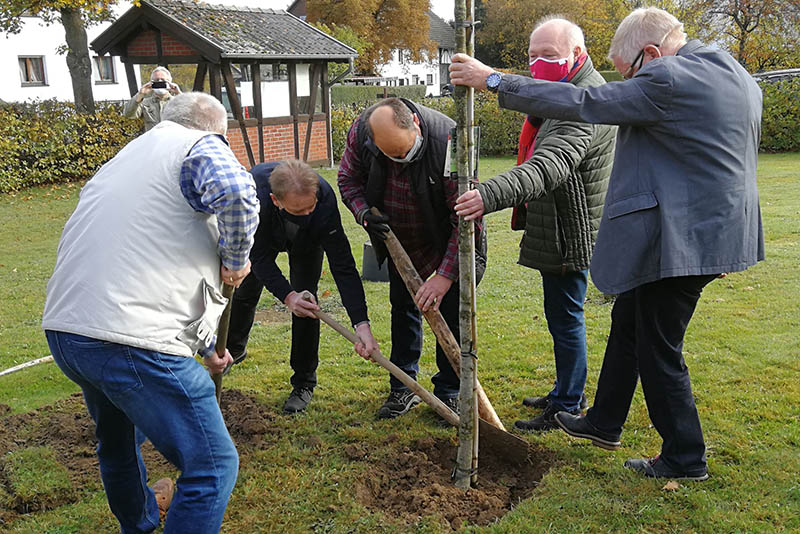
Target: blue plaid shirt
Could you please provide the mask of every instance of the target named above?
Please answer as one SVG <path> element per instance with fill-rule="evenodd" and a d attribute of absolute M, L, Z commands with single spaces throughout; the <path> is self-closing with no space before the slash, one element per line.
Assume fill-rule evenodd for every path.
<path fill-rule="evenodd" d="M 260 205 L 256 193 L 255 185 L 252 177 L 238 161 L 221 136 L 209 135 L 197 142 L 183 161 L 180 174 L 180 185 L 182 193 L 192 208 L 203 213 L 215 214 L 220 235 L 218 246 L 219 254 L 224 265 L 231 270 L 240 270 L 246 265 L 258 225 Z M 213 354 L 215 341 L 199 353 L 205 357 Z"/>

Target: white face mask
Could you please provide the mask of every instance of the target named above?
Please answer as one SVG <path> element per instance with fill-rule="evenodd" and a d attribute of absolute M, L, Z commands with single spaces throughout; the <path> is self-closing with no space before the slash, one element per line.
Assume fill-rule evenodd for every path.
<path fill-rule="evenodd" d="M 168 89 L 153 89 L 154 94 L 160 98 L 162 98 L 165 96 L 169 93 Z"/>
<path fill-rule="evenodd" d="M 408 152 L 405 157 L 401 158 L 394 157 L 384 154 L 388 158 L 395 162 L 404 164 L 412 162 L 419 151 L 421 147 L 423 139 L 420 135 L 417 135 L 414 143 L 411 148 Z"/>

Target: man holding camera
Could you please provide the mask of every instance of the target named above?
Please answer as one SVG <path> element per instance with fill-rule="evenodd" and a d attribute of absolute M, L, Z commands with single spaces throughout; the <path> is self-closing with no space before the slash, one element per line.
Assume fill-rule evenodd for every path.
<path fill-rule="evenodd" d="M 130 118 L 143 118 L 145 131 L 149 131 L 154 126 L 160 122 L 162 109 L 171 98 L 181 92 L 177 84 L 173 83 L 171 73 L 164 66 L 159 66 L 152 71 L 150 81 L 142 86 L 140 90 L 127 102 L 124 108 L 124 116 Z"/>

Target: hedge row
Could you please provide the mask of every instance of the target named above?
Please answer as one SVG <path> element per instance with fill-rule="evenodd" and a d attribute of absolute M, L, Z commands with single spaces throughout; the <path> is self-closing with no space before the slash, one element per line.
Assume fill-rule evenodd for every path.
<path fill-rule="evenodd" d="M 71 103 L 48 101 L 0 106 L 0 193 L 10 192 L 34 185 L 88 179 L 126 144 L 141 131 L 141 121 L 122 118 L 119 105 L 100 105 L 95 115 L 78 114 Z M 800 78 L 763 84 L 763 112 L 761 150 L 767 152 L 800 152 Z M 500 109 L 493 94 L 478 93 L 475 100 L 475 117 L 481 128 L 481 154 L 510 156 L 516 153 L 518 136 L 523 120 L 521 113 Z M 335 105 L 332 110 L 333 153 L 336 160 L 340 159 L 344 150 L 347 132 L 351 124 L 369 102 L 353 105 Z M 421 103 L 454 118 L 455 108 L 453 98 L 414 98 Z"/>
<path fill-rule="evenodd" d="M 481 136 L 480 143 L 481 155 L 507 155 L 516 153 L 519 132 L 523 122 L 523 116 L 517 112 L 501 109 L 498 105 L 496 96 L 488 93 L 476 93 L 474 113 L 481 130 Z M 332 139 L 334 159 L 338 161 L 341 157 L 345 147 L 347 131 L 352 123 L 366 106 L 349 105 L 332 106 Z M 448 97 L 418 99 L 416 101 L 426 106 L 439 111 L 455 120 L 455 104 L 453 99 Z"/>
<path fill-rule="evenodd" d="M 361 85 L 334 85 L 331 89 L 331 104 L 336 105 L 361 104 L 374 101 L 379 97 L 376 95 L 383 95 L 385 88 L 387 94 L 410 99 L 416 101 L 424 98 L 426 94 L 427 89 L 425 85 L 417 85 L 386 87 L 381 86 Z"/>
<path fill-rule="evenodd" d="M 48 100 L 22 104 L 0 106 L 0 193 L 10 192 L 34 185 L 89 179 L 101 165 L 110 159 L 141 130 L 142 124 L 140 120 L 129 120 L 121 117 L 121 108 L 117 105 L 100 105 L 95 115 L 79 114 L 71 103 Z"/>
<path fill-rule="evenodd" d="M 761 84 L 763 95 L 762 134 L 760 149 L 766 152 L 793 152 L 800 151 L 800 78 L 796 78 L 774 82 L 765 82 Z"/>
<path fill-rule="evenodd" d="M 762 131 L 760 150 L 766 152 L 800 152 L 800 78 L 786 80 L 762 84 L 763 98 Z M 521 113 L 502 109 L 498 106 L 496 97 L 489 93 L 481 92 L 476 94 L 475 105 L 475 118 L 481 129 L 480 149 L 483 156 L 507 156 L 516 154 L 519 134 L 523 121 Z M 364 106 L 351 106 L 335 106 L 332 111 L 333 151 L 335 160 L 340 159 L 345 146 L 347 130 Z M 452 98 L 427 98 L 418 101 L 455 119 L 455 106 Z"/>

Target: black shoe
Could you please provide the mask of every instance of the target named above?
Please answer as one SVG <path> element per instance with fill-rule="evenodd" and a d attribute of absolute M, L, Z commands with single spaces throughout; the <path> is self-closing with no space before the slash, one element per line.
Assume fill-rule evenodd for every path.
<path fill-rule="evenodd" d="M 571 414 L 562 411 L 555 414 L 554 419 L 555 423 L 568 434 L 574 437 L 587 439 L 591 440 L 593 445 L 609 450 L 617 450 L 620 446 L 619 435 L 613 435 L 596 429 L 584 416 Z"/>
<path fill-rule="evenodd" d="M 557 428 L 554 418 L 555 414 L 560 410 L 549 403 L 547 407 L 541 415 L 530 420 L 522 420 L 516 421 L 514 425 L 517 429 L 528 432 L 533 431 L 549 431 Z"/>
<path fill-rule="evenodd" d="M 682 473 L 674 471 L 669 468 L 667 468 L 657 455 L 655 458 L 627 459 L 623 466 L 645 476 L 655 478 L 665 478 L 681 480 L 698 481 L 703 481 L 709 478 L 707 470 L 695 473 Z"/>
<path fill-rule="evenodd" d="M 248 354 L 246 348 L 241 354 L 237 355 L 233 355 L 233 362 L 226 367 L 223 372 L 223 376 L 227 375 L 230 371 L 234 365 L 236 365 L 240 363 L 246 359 Z"/>
<path fill-rule="evenodd" d="M 541 396 L 539 397 L 527 397 L 523 399 L 522 404 L 525 406 L 533 408 L 539 410 L 544 410 L 550 405 L 549 396 Z"/>
<path fill-rule="evenodd" d="M 545 410 L 550 403 L 549 396 L 543 396 L 541 397 L 527 397 L 523 399 L 522 404 L 525 406 L 540 410 Z M 585 412 L 588 408 L 588 402 L 584 393 L 582 394 L 579 406 L 581 412 Z"/>
<path fill-rule="evenodd" d="M 421 402 L 421 398 L 409 390 L 400 390 L 398 391 L 391 391 L 386 401 L 381 407 L 378 412 L 378 418 L 385 419 L 395 418 L 405 414 L 412 408 Z"/>
<path fill-rule="evenodd" d="M 293 414 L 304 411 L 311 400 L 313 396 L 313 389 L 300 387 L 293 389 L 283 407 L 283 412 L 289 414 Z"/>
<path fill-rule="evenodd" d="M 459 406 L 457 396 L 452 398 L 444 399 L 440 399 L 443 403 L 457 415 L 459 415 Z M 437 414 L 437 416 L 439 419 L 439 425 L 446 428 L 453 426 L 445 419 Z"/>

